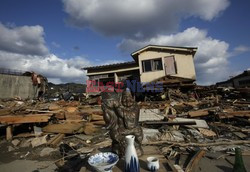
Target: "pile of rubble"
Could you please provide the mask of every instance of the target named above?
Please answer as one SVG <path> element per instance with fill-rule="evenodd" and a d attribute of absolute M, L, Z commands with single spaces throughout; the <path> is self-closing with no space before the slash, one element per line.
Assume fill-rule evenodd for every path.
<path fill-rule="evenodd" d="M 138 102 L 140 109 L 140 117 L 139 121 L 143 128 L 144 136 L 143 143 L 146 154 L 161 154 L 163 157 L 162 162 L 166 162 L 166 169 L 174 171 L 191 171 L 196 168 L 199 161 L 204 157 L 215 160 L 223 158 L 230 163 L 233 164 L 232 160 L 227 157 L 234 154 L 234 148 L 240 146 L 244 155 L 250 155 L 250 142 L 249 137 L 250 127 L 250 104 L 249 89 L 238 89 L 207 87 L 197 87 L 191 91 L 182 92 L 178 89 L 169 89 L 160 95 L 163 101 L 150 101 Z M 86 159 L 89 155 L 102 150 L 109 149 L 111 145 L 111 141 L 108 135 L 103 118 L 103 112 L 100 105 L 100 100 L 97 96 L 90 104 L 96 105 L 86 105 L 86 101 L 62 101 L 44 102 L 31 100 L 27 101 L 18 100 L 6 101 L 0 101 L 0 125 L 6 132 L 1 135 L 5 136 L 7 141 L 3 140 L 0 144 L 7 146 L 6 152 L 14 152 L 22 158 L 29 159 L 36 157 L 42 157 L 53 156 L 53 163 L 60 169 L 73 169 L 77 171 L 86 167 Z M 157 149 L 159 153 L 152 153 L 152 149 Z M 84 166 L 82 163 L 84 159 Z"/>

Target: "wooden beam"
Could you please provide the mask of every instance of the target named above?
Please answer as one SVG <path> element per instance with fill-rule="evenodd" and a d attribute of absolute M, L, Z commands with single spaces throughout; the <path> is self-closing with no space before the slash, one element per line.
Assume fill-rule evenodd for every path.
<path fill-rule="evenodd" d="M 48 141 L 47 145 L 51 146 L 49 147 L 54 147 L 54 148 L 58 146 L 58 145 L 62 140 L 65 136 L 65 134 L 58 134 L 50 140 Z"/>
<path fill-rule="evenodd" d="M 200 160 L 205 154 L 205 150 L 199 150 L 192 158 L 189 162 L 186 168 L 185 172 L 191 172 L 195 171 L 196 168 Z"/>
<path fill-rule="evenodd" d="M 16 124 L 29 123 L 44 122 L 48 122 L 48 121 L 53 114 L 33 114 L 31 115 L 12 115 L 0 116 L 0 123 L 5 124 Z"/>

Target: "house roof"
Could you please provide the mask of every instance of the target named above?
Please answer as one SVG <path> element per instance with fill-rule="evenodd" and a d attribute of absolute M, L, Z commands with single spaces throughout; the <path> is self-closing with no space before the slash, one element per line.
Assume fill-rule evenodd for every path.
<path fill-rule="evenodd" d="M 244 71 L 244 72 L 229 79 L 225 81 L 215 83 L 217 84 L 217 85 L 230 83 L 234 81 L 233 80 L 238 78 L 246 76 L 250 76 L 250 70 L 248 70 Z"/>
<path fill-rule="evenodd" d="M 103 69 L 113 67 L 120 67 L 130 65 L 136 64 L 136 62 L 134 61 L 130 61 L 126 62 L 118 63 L 103 65 L 97 66 L 93 66 L 81 68 L 84 70 L 95 69 Z"/>
<path fill-rule="evenodd" d="M 245 70 L 244 72 L 238 75 L 231 78 L 230 80 L 236 79 L 242 77 L 246 76 L 250 76 L 250 70 Z"/>
<path fill-rule="evenodd" d="M 196 53 L 197 49 L 197 47 L 185 47 L 173 46 L 169 46 L 153 45 L 148 45 L 132 53 L 131 55 L 135 60 L 137 59 L 139 54 L 145 51 L 150 50 L 156 51 L 159 50 L 165 50 L 176 51 L 180 51 L 189 52 L 194 55 Z"/>

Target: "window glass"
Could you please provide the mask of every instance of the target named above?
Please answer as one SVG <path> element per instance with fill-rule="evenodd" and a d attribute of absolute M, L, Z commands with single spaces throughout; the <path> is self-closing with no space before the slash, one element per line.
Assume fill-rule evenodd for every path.
<path fill-rule="evenodd" d="M 143 61 L 143 66 L 144 72 L 152 71 L 151 60 L 147 60 Z"/>
<path fill-rule="evenodd" d="M 162 60 L 160 57 L 159 59 L 155 59 L 142 61 L 142 66 L 143 72 L 155 71 L 162 70 L 163 70 L 162 61 Z"/>
<path fill-rule="evenodd" d="M 153 69 L 156 70 L 163 70 L 162 64 L 162 60 L 160 59 L 155 59 L 157 60 L 153 60 Z"/>

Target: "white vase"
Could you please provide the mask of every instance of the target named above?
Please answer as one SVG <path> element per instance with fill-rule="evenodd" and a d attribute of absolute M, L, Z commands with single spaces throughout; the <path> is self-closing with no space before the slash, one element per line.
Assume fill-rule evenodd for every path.
<path fill-rule="evenodd" d="M 135 136 L 133 135 L 127 135 L 126 138 L 127 146 L 125 152 L 125 172 L 139 172 L 140 170 L 139 160 L 137 154 L 134 144 Z"/>

